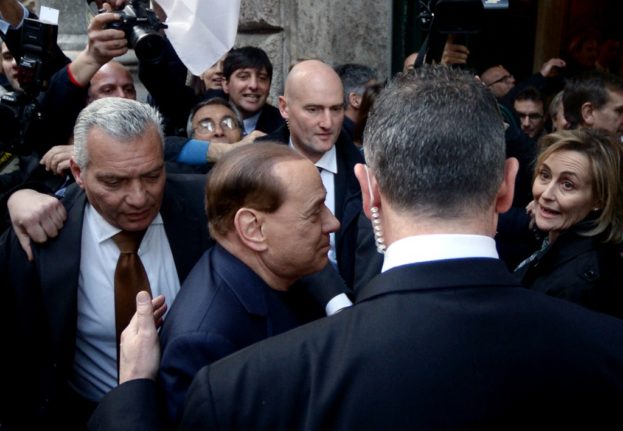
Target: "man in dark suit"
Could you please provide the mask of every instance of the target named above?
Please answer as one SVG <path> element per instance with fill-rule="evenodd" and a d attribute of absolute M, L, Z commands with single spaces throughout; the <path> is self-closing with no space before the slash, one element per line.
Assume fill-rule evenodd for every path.
<path fill-rule="evenodd" d="M 204 366 L 253 343 L 286 331 L 324 315 L 324 311 L 296 281 L 327 266 L 327 252 L 329 245 L 329 234 L 339 227 L 338 221 L 324 205 L 325 192 L 316 169 L 308 160 L 288 147 L 272 143 L 262 143 L 245 147 L 226 156 L 217 163 L 211 172 L 206 185 L 206 205 L 210 231 L 217 245 L 206 252 L 191 271 L 166 319 L 161 332 L 162 356 L 160 376 L 170 421 L 178 423 L 186 392 L 196 372 Z"/>
<path fill-rule="evenodd" d="M 301 61 L 292 68 L 286 80 L 284 95 L 279 97 L 279 108 L 282 116 L 288 123 L 273 133 L 257 140 L 274 140 L 290 145 L 306 157 L 318 167 L 327 193 L 327 206 L 341 223 L 340 229 L 331 238 L 331 247 L 329 258 L 338 269 L 341 276 L 351 289 L 364 285 L 367 280 L 361 280 L 361 273 L 369 274 L 369 268 L 377 269 L 372 276 L 379 272 L 382 258 L 376 255 L 374 244 L 370 242 L 363 244 L 358 235 L 358 220 L 361 213 L 361 193 L 353 171 L 355 165 L 363 162 L 363 156 L 342 129 L 345 109 L 342 84 L 338 75 L 329 65 L 317 60 Z M 357 248 L 367 246 L 369 259 L 356 260 L 355 256 Z"/>
<path fill-rule="evenodd" d="M 115 291 L 113 284 L 116 262 L 120 252 L 112 237 L 120 231 L 144 231 L 139 253 L 154 296 L 162 294 L 172 301 L 193 265 L 210 243 L 203 211 L 203 176 L 165 178 L 160 117 L 152 107 L 133 101 L 117 98 L 106 98 L 94 102 L 82 111 L 75 128 L 75 154 L 71 161 L 71 169 L 78 185 L 71 186 L 63 202 L 67 212 L 67 224 L 58 236 L 45 244 L 33 247 L 34 260 L 30 261 L 22 250 L 14 232 L 8 231 L 1 239 L 3 280 L 0 303 L 7 322 L 2 339 L 9 347 L 2 355 L 2 406 L 0 422 L 10 429 L 40 429 L 54 424 L 63 429 L 84 429 L 88 415 L 101 396 L 117 384 L 117 349 L 115 327 Z"/>
<path fill-rule="evenodd" d="M 381 93 L 368 123 L 364 145 L 369 168 L 357 167 L 366 212 L 376 220 L 377 238 L 387 245 L 383 272 L 362 290 L 357 304 L 333 317 L 317 321 L 250 347 L 200 370 L 188 392 L 180 430 L 372 429 L 521 429 L 541 427 L 602 429 L 621 425 L 620 406 L 623 399 L 623 322 L 520 287 L 497 256 L 493 239 L 498 214 L 511 206 L 517 160 L 505 159 L 504 126 L 493 95 L 469 73 L 439 66 L 425 66 L 398 78 Z M 149 394 L 154 365 L 138 370 L 135 356 L 158 353 L 149 301 L 139 303 L 138 314 L 125 332 L 127 381 L 104 398 L 90 423 L 93 429 L 140 429 L 158 429 L 146 412 L 153 411 Z"/>

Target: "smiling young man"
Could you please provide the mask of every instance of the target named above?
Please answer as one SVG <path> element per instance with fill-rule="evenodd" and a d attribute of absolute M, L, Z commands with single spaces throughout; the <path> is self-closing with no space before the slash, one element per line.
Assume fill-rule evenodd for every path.
<path fill-rule="evenodd" d="M 247 46 L 239 48 L 232 49 L 225 58 L 223 65 L 223 90 L 229 97 L 230 102 L 239 110 L 244 122 L 244 134 L 248 135 L 255 129 L 269 134 L 284 124 L 278 109 L 267 103 L 272 79 L 273 67 L 265 51 L 257 47 Z"/>

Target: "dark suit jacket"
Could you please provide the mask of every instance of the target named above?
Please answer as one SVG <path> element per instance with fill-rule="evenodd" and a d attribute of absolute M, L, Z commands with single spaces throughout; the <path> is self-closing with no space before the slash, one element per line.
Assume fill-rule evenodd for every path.
<path fill-rule="evenodd" d="M 268 134 L 272 133 L 282 127 L 286 127 L 285 125 L 285 121 L 281 115 L 278 108 L 266 103 L 263 107 L 260 115 L 257 122 L 255 130 L 258 130 Z"/>
<path fill-rule="evenodd" d="M 324 315 L 323 310 L 308 297 L 301 294 L 295 286 L 289 292 L 277 292 L 271 288 L 247 266 L 220 246 L 216 245 L 205 253 L 190 273 L 164 323 L 161 333 L 162 355 L 160 373 L 160 381 L 165 395 L 170 421 L 178 423 L 187 390 L 195 374 L 204 366 L 253 343 L 301 325 Z"/>
<path fill-rule="evenodd" d="M 335 234 L 336 250 L 339 272 L 349 288 L 353 289 L 356 280 L 363 285 L 370 279 L 360 280 L 356 273 L 356 268 L 367 268 L 371 262 L 356 262 L 356 251 L 359 246 L 371 250 L 375 250 L 373 237 L 361 234 L 357 235 L 366 221 L 361 221 L 362 225 L 358 225 L 359 217 L 362 212 L 362 204 L 360 187 L 354 173 L 354 166 L 358 163 L 365 163 L 361 153 L 342 131 L 335 145 L 338 169 L 334 184 L 335 188 L 335 216 L 340 222 L 340 228 Z M 287 126 L 283 126 L 275 132 L 259 139 L 256 141 L 275 141 L 289 144 L 290 135 Z M 374 264 L 377 268 L 374 275 L 380 271 L 377 260 Z M 372 227 L 368 221 L 369 232 Z"/>
<path fill-rule="evenodd" d="M 526 267 L 519 270 L 518 275 L 525 286 L 531 289 L 543 292 L 549 295 L 568 300 L 593 310 L 612 315 L 619 318 L 623 318 L 623 260 L 620 255 L 620 251 L 618 245 L 603 243 L 603 236 L 584 237 L 579 234 L 581 224 L 562 233 L 556 241 L 552 243 L 543 256 Z"/>
<path fill-rule="evenodd" d="M 86 199 L 83 191 L 74 184 L 68 192 L 64 201 L 68 215 L 67 222 L 57 237 L 44 244 L 33 246 L 34 262 L 28 262 L 12 231 L 7 231 L 0 240 L 3 281 L 0 300 L 0 306 L 9 326 L 3 328 L 3 343 L 11 347 L 2 353 L 2 410 L 0 414 L 0 423 L 18 425 L 24 429 L 42 429 L 51 425 L 64 413 L 58 403 L 60 393 L 65 387 L 72 368 L 75 345 L 77 306 L 77 296 L 83 216 Z M 203 209 L 204 176 L 180 176 L 168 178 L 161 210 L 165 229 L 171 248 L 180 282 L 184 280 L 196 261 L 210 244 Z"/>
<path fill-rule="evenodd" d="M 358 304 L 331 317 L 314 322 L 244 349 L 199 371 L 188 393 L 180 430 L 289 430 L 526 429 L 543 425 L 561 429 L 585 426 L 595 429 L 614 423 L 621 425 L 620 406 L 623 399 L 623 322 L 520 287 L 500 260 L 471 258 L 415 264 L 395 268 L 375 278 L 362 292 Z M 150 382 L 138 379 L 107 394 L 90 422 L 95 430 L 122 429 L 102 426 L 122 408 L 129 410 L 124 420 L 142 430 L 145 419 L 136 415 L 150 411 L 149 398 L 131 397 L 141 390 L 149 392 Z"/>

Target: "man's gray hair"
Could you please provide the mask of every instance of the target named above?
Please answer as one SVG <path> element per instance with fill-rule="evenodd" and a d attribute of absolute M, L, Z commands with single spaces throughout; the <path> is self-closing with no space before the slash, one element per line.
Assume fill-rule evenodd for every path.
<path fill-rule="evenodd" d="M 132 100 L 114 97 L 109 97 L 96 100 L 83 109 L 78 117 L 74 129 L 74 160 L 81 169 L 85 169 L 89 161 L 87 146 L 87 138 L 89 131 L 93 128 L 98 128 L 107 135 L 117 140 L 133 140 L 141 136 L 151 128 L 156 128 L 162 145 L 164 148 L 164 138 L 161 127 L 161 116 L 156 109 L 146 104 Z"/>
<path fill-rule="evenodd" d="M 372 68 L 366 65 L 351 63 L 339 65 L 334 68 L 341 80 L 344 90 L 344 102 L 345 106 L 348 106 L 350 93 L 361 95 L 365 92 L 365 87 L 368 82 L 372 80 L 377 80 L 377 72 Z"/>
<path fill-rule="evenodd" d="M 442 66 L 424 66 L 394 79 L 381 93 L 375 102 L 364 132 L 364 145 L 366 160 L 376 177 L 382 193 L 397 209 L 430 217 L 453 219 L 490 207 L 502 182 L 505 156 L 505 141 L 503 120 L 493 94 L 472 75 L 467 72 Z"/>

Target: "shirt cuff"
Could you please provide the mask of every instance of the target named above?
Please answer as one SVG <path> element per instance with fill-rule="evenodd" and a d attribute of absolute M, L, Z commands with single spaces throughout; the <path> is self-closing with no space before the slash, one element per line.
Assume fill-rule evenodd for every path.
<path fill-rule="evenodd" d="M 330 300 L 327 304 L 325 308 L 326 315 L 329 316 L 335 314 L 345 308 L 349 307 L 353 305 L 352 303 L 346 294 L 343 293 L 336 296 Z"/>

